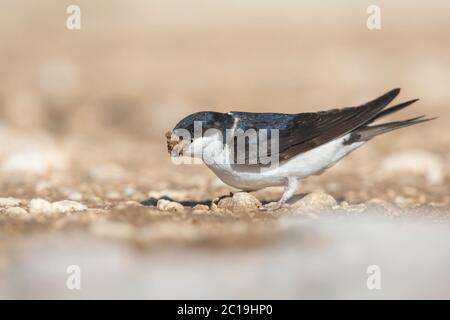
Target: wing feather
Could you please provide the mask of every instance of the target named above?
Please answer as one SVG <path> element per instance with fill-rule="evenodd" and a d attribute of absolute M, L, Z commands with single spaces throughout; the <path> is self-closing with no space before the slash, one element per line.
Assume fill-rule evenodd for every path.
<path fill-rule="evenodd" d="M 401 92 L 398 88 L 390 91 L 376 99 L 359 106 L 336 109 L 325 111 L 294 114 L 266 113 L 253 113 L 235 112 L 231 113 L 239 122 L 239 128 L 246 130 L 251 128 L 256 130 L 263 129 L 279 129 L 279 151 L 269 150 L 268 155 L 272 157 L 278 153 L 279 161 L 285 161 L 297 155 L 308 151 L 344 135 L 364 125 L 374 118 Z M 270 149 L 271 143 L 271 138 L 269 134 L 267 144 Z M 268 122 L 272 124 L 267 128 Z"/>

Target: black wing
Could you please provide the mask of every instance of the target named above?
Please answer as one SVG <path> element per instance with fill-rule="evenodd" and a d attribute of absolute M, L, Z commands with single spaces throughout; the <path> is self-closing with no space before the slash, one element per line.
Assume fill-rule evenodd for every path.
<path fill-rule="evenodd" d="M 234 127 L 244 130 L 253 129 L 257 131 L 261 129 L 278 129 L 279 135 L 279 149 L 278 153 L 280 162 L 287 160 L 299 154 L 310 150 L 344 135 L 362 126 L 370 121 L 378 115 L 399 93 L 401 89 L 394 89 L 374 100 L 360 106 L 317 112 L 312 112 L 295 114 L 263 113 L 232 112 Z M 269 148 L 267 155 L 272 156 L 276 154 L 276 150 L 270 150 L 271 142 L 271 137 L 269 133 L 267 144 Z M 246 141 L 246 150 L 248 150 L 248 141 Z M 248 155 L 246 155 L 246 161 L 248 161 Z"/>

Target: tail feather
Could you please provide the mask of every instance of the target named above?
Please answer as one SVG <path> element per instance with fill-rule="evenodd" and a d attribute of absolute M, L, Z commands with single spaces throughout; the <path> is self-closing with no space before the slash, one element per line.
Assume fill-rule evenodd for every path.
<path fill-rule="evenodd" d="M 373 117 L 369 123 L 375 122 L 374 121 L 391 114 L 401 110 L 414 103 L 420 100 L 418 99 L 414 99 L 399 104 L 386 109 L 377 114 L 374 118 Z"/>
<path fill-rule="evenodd" d="M 379 119 L 401 110 L 418 101 L 420 99 L 415 99 L 404 102 L 385 109 L 383 110 L 387 105 L 390 102 L 398 95 L 400 89 L 395 89 L 375 100 L 377 105 L 382 103 L 377 102 L 384 102 L 382 108 L 370 120 L 360 127 L 351 132 L 349 138 L 343 143 L 347 145 L 356 142 L 367 141 L 378 135 L 389 132 L 394 130 L 413 125 L 429 121 L 437 118 L 425 118 L 425 115 L 420 116 L 400 121 L 389 122 L 376 125 L 368 125 Z"/>
<path fill-rule="evenodd" d="M 426 116 L 422 115 L 417 117 L 412 118 L 401 121 L 390 122 L 377 125 L 369 126 L 364 126 L 359 128 L 351 133 L 350 137 L 343 144 L 351 144 L 355 142 L 367 141 L 381 134 L 405 127 L 421 123 L 430 121 L 435 119 L 438 117 L 430 118 L 423 118 Z"/>

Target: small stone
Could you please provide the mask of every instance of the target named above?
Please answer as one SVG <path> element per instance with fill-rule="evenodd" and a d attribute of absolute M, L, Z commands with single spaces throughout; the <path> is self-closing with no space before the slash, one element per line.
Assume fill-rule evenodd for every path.
<path fill-rule="evenodd" d="M 10 207 L 5 210 L 6 215 L 7 215 L 11 217 L 24 218 L 29 218 L 29 214 L 28 213 L 25 209 L 18 207 Z"/>
<path fill-rule="evenodd" d="M 5 197 L 7 198 L 0 198 L 0 207 L 14 207 L 19 205 L 20 203 L 20 201 L 18 199 L 10 197 Z"/>
<path fill-rule="evenodd" d="M 32 199 L 29 206 L 31 214 L 48 214 L 63 213 L 81 211 L 87 210 L 87 207 L 79 202 L 67 200 L 51 203 L 43 199 Z"/>
<path fill-rule="evenodd" d="M 338 208 L 346 210 L 350 208 L 350 204 L 346 201 L 342 201 L 340 204 L 340 207 L 339 205 L 332 208 L 337 208 L 338 210 Z"/>
<path fill-rule="evenodd" d="M 335 199 L 330 195 L 325 193 L 319 192 L 314 192 L 308 194 L 301 199 L 292 204 L 291 207 L 295 208 L 308 209 L 321 209 L 332 208 L 337 204 Z"/>
<path fill-rule="evenodd" d="M 64 201 L 55 202 L 51 204 L 55 212 L 61 213 L 74 212 L 87 210 L 87 207 L 79 202 L 67 200 L 62 200 Z"/>
<path fill-rule="evenodd" d="M 162 211 L 180 212 L 184 210 L 184 206 L 182 204 L 175 202 L 163 199 L 159 199 L 157 203 L 157 208 Z"/>
<path fill-rule="evenodd" d="M 211 205 L 211 211 L 217 211 L 218 209 L 218 207 L 216 203 L 212 202 Z"/>
<path fill-rule="evenodd" d="M 233 212 L 242 211 L 249 211 L 258 209 L 262 206 L 261 202 L 255 197 L 247 193 L 243 192 L 237 192 L 239 193 L 234 193 L 232 197 L 228 197 L 220 200 L 218 204 L 218 208 L 228 210 Z"/>
<path fill-rule="evenodd" d="M 51 203 L 43 199 L 37 198 L 38 199 L 33 199 L 31 200 L 29 205 L 30 213 L 33 214 L 51 214 L 55 212 Z"/>

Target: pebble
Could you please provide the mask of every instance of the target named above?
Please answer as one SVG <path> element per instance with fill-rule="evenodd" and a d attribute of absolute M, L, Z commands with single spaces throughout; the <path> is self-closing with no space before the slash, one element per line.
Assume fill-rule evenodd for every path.
<path fill-rule="evenodd" d="M 157 203 L 157 208 L 162 211 L 180 212 L 184 210 L 184 206 L 181 204 L 180 203 L 167 200 L 163 199 L 159 199 Z"/>
<path fill-rule="evenodd" d="M 87 210 L 87 207 L 79 202 L 67 200 L 62 200 L 64 201 L 60 201 L 52 203 L 52 207 L 59 213 L 61 213 L 74 212 Z"/>
<path fill-rule="evenodd" d="M 20 203 L 20 201 L 18 199 L 10 197 L 5 197 L 7 198 L 0 198 L 0 207 L 15 207 L 19 205 Z"/>
<path fill-rule="evenodd" d="M 6 209 L 5 214 L 11 217 L 26 218 L 30 217 L 29 216 L 28 212 L 24 209 L 19 207 L 10 207 Z"/>
<path fill-rule="evenodd" d="M 65 200 L 51 203 L 46 200 L 37 198 L 39 199 L 32 199 L 29 204 L 30 214 L 47 214 L 62 213 L 82 211 L 87 210 L 86 206 L 80 203 L 75 201 Z"/>
<path fill-rule="evenodd" d="M 52 214 L 54 211 L 51 203 L 43 199 L 32 199 L 29 205 L 29 209 L 31 214 L 38 214 L 42 213 L 47 214 Z"/>
<path fill-rule="evenodd" d="M 409 151 L 396 153 L 385 158 L 381 164 L 380 175 L 400 173 L 410 173 L 424 176 L 429 184 L 439 184 L 443 182 L 445 177 L 443 162 L 439 156 L 427 151 L 419 150 L 415 151 Z"/>
<path fill-rule="evenodd" d="M 290 206 L 294 208 L 307 209 L 324 209 L 333 207 L 337 204 L 335 199 L 330 195 L 326 193 L 318 192 L 314 192 L 308 194 L 299 200 L 294 203 Z"/>
<path fill-rule="evenodd" d="M 218 204 L 218 208 L 227 210 L 235 212 L 238 211 L 249 211 L 258 209 L 262 206 L 261 202 L 255 197 L 247 193 L 243 192 L 237 192 L 239 193 L 234 193 L 232 197 L 228 197 L 220 200 Z"/>

